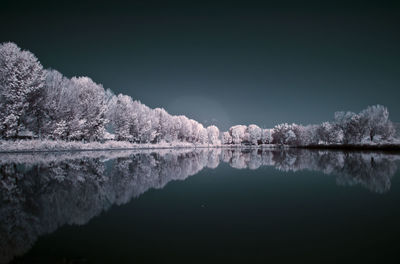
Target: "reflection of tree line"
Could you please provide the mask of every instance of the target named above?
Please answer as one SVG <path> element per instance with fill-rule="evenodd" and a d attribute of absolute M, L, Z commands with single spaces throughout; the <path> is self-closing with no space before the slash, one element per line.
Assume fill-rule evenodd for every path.
<path fill-rule="evenodd" d="M 233 168 L 243 168 L 256 169 L 262 166 L 273 166 L 277 169 L 283 171 L 293 171 L 306 170 L 319 171 L 328 174 L 332 174 L 336 176 L 336 182 L 340 185 L 346 185 L 351 186 L 359 184 L 368 189 L 374 192 L 383 193 L 390 189 L 391 179 L 397 170 L 396 160 L 400 160 L 400 155 L 371 152 L 352 152 L 332 151 L 326 150 L 322 151 L 318 150 L 292 149 L 266 151 L 258 149 L 243 151 L 237 149 L 235 150 L 223 150 L 222 155 L 222 160 L 229 163 Z"/>
<path fill-rule="evenodd" d="M 396 171 L 397 167 L 395 162 L 400 156 L 373 153 L 320 151 L 315 151 L 292 149 L 271 151 L 256 149 L 251 150 L 231 149 L 191 150 L 182 150 L 178 151 L 164 150 L 153 152 L 113 152 L 61 153 L 57 155 L 2 155 L 0 159 L 0 262 L 9 262 L 13 256 L 25 253 L 33 244 L 38 236 L 55 231 L 59 227 L 66 224 L 75 224 L 82 225 L 114 204 L 124 204 L 152 188 L 160 189 L 173 180 L 182 180 L 201 171 L 204 167 L 217 168 L 220 161 L 229 163 L 232 167 L 256 169 L 261 166 L 272 166 L 283 171 L 313 170 L 337 175 L 337 183 L 343 185 L 354 185 L 359 184 L 375 192 L 382 193 L 390 189 L 390 180 Z"/>
<path fill-rule="evenodd" d="M 84 155 L 77 153 L 78 158 L 74 160 L 71 154 L 61 153 L 60 157 L 54 156 L 42 157 L 38 155 L 25 154 L 25 156 L 5 155 L 0 158 L 0 263 L 9 261 L 16 255 L 22 255 L 32 246 L 38 236 L 55 231 L 59 227 L 66 224 L 75 224 L 82 225 L 114 204 L 123 204 L 140 195 L 151 188 L 162 188 L 171 180 L 182 180 L 197 173 L 208 165 L 209 152 L 205 150 L 199 151 L 164 151 L 148 153 L 120 152 L 119 158 L 115 153 L 112 160 L 107 160 L 105 153 L 97 152 L 89 152 Z M 24 161 L 19 163 L 14 161 Z"/>

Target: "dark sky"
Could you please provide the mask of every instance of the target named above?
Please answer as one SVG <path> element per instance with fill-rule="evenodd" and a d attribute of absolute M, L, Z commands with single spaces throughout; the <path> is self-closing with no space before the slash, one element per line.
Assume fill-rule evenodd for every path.
<path fill-rule="evenodd" d="M 208 125 L 213 122 L 225 130 L 231 125 L 255 123 L 264 127 L 270 127 L 280 122 L 315 123 L 332 119 L 335 110 L 359 111 L 368 105 L 383 104 L 389 108 L 393 120 L 400 121 L 400 5 L 391 3 L 356 1 L 324 5 L 301 1 L 288 2 L 277 5 L 278 1 L 257 3 L 227 1 L 223 2 L 191 1 L 174 2 L 134 1 L 129 4 L 95 2 L 82 4 L 69 2 L 6 1 L 2 0 L 0 10 L 0 42 L 12 41 L 35 54 L 46 68 L 54 68 L 68 76 L 87 76 L 118 93 L 127 94 L 152 107 L 163 107 L 172 114 L 184 114 Z"/>

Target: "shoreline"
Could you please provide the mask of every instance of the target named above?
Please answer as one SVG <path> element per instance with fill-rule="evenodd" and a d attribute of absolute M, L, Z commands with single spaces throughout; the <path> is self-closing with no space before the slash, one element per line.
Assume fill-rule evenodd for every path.
<path fill-rule="evenodd" d="M 390 143 L 385 143 L 383 144 L 337 144 L 325 145 L 327 144 L 319 145 L 318 145 L 297 146 L 297 148 L 310 149 L 320 149 L 339 150 L 357 150 L 374 151 L 372 150 L 379 151 L 400 151 L 400 144 Z"/>
<path fill-rule="evenodd" d="M 14 141 L 2 140 L 0 142 L 0 153 L 33 153 L 56 152 L 100 151 L 113 151 L 136 150 L 177 149 L 217 148 L 257 149 L 289 149 L 293 148 L 304 149 L 325 150 L 366 151 L 400 151 L 400 143 L 364 144 L 321 144 L 300 146 L 288 145 L 267 144 L 261 145 L 223 145 L 219 144 L 215 145 L 203 144 L 196 144 L 184 142 L 174 142 L 168 143 L 164 142 L 156 144 L 142 144 L 119 141 L 95 142 L 90 142 L 86 143 L 73 141 L 69 142 L 65 141 L 45 140 L 18 140 Z"/>

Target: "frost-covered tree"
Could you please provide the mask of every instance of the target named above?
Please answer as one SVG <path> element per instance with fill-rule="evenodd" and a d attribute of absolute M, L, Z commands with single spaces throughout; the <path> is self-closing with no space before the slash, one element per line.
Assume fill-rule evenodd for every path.
<path fill-rule="evenodd" d="M 366 132 L 367 125 L 366 120 L 359 115 L 352 112 L 335 112 L 335 120 L 336 124 L 343 132 L 343 143 L 347 144 L 352 143 L 359 143 L 362 139 Z"/>
<path fill-rule="evenodd" d="M 284 144 L 284 141 L 287 128 L 288 125 L 286 124 L 279 124 L 274 127 L 272 136 L 273 140 L 272 143 L 277 144 Z"/>
<path fill-rule="evenodd" d="M 102 139 L 108 120 L 106 116 L 107 112 L 107 104 L 111 104 L 107 100 L 104 89 L 101 85 L 94 83 L 89 77 L 75 77 L 68 79 L 58 72 L 54 70 L 49 70 L 45 73 L 46 78 L 42 96 L 44 119 L 46 125 L 43 130 L 45 135 L 51 138 L 70 140 L 89 140 L 89 141 Z"/>
<path fill-rule="evenodd" d="M 179 117 L 181 121 L 181 125 L 178 138 L 182 141 L 189 141 L 190 139 L 190 135 L 192 135 L 192 126 L 189 119 L 185 116 L 179 116 Z"/>
<path fill-rule="evenodd" d="M 73 107 L 74 117 L 70 124 L 70 130 L 69 135 L 70 139 L 98 140 L 102 138 L 105 130 L 105 126 L 108 121 L 105 116 L 106 116 L 107 107 L 106 102 L 105 91 L 102 85 L 94 83 L 89 77 L 73 77 L 71 80 L 71 89 L 75 96 Z"/>
<path fill-rule="evenodd" d="M 342 142 L 344 137 L 342 129 L 338 126 L 329 122 L 324 122 L 318 127 L 317 131 L 317 135 L 319 140 L 324 143 L 334 144 L 338 144 Z"/>
<path fill-rule="evenodd" d="M 247 127 L 247 130 L 249 134 L 249 140 L 252 145 L 258 145 L 259 141 L 261 142 L 262 130 L 261 128 L 256 125 L 252 124 Z"/>
<path fill-rule="evenodd" d="M 286 123 L 282 123 L 284 124 L 279 124 L 274 127 L 272 136 L 274 145 L 275 144 L 286 144 L 286 142 L 287 134 L 290 129 L 288 124 Z"/>
<path fill-rule="evenodd" d="M 201 124 L 196 121 L 183 116 L 173 116 L 167 113 L 168 112 L 161 108 L 152 109 L 143 104 L 138 101 L 134 101 L 128 96 L 119 95 L 110 101 L 109 112 L 107 116 L 110 116 L 111 126 L 115 131 L 118 140 L 127 140 L 138 143 L 159 143 L 163 141 L 167 142 L 182 141 L 204 144 L 208 142 L 208 133 L 206 128 Z"/>
<path fill-rule="evenodd" d="M 299 137 L 300 145 L 306 146 L 304 145 L 310 145 L 317 144 L 318 142 L 318 136 L 317 132 L 319 128 L 319 125 L 306 125 L 308 126 L 303 126 L 301 130 L 300 131 L 300 135 Z"/>
<path fill-rule="evenodd" d="M 367 127 L 367 133 L 371 141 L 373 141 L 375 136 L 379 135 L 382 138 L 386 139 L 394 135 L 394 129 L 392 124 L 389 118 L 389 113 L 386 107 L 379 105 L 373 105 L 375 106 L 370 106 L 366 109 L 361 112 L 360 115 Z"/>
<path fill-rule="evenodd" d="M 155 139 L 155 134 L 152 130 L 159 124 L 153 123 L 159 120 L 153 119 L 154 111 L 145 105 L 138 101 L 133 101 L 133 118 L 134 116 L 133 123 L 133 133 L 134 141 L 138 143 L 149 143 Z M 166 135 L 169 135 L 170 127 L 170 116 L 166 113 L 168 120 L 164 123 L 169 126 L 165 130 Z"/>
<path fill-rule="evenodd" d="M 234 143 L 232 141 L 232 137 L 229 132 L 223 132 L 222 135 L 222 144 L 230 144 Z"/>
<path fill-rule="evenodd" d="M 272 137 L 273 129 L 262 129 L 261 136 L 261 140 L 263 144 L 271 144 L 272 142 Z"/>
<path fill-rule="evenodd" d="M 171 137 L 173 140 L 174 141 L 178 141 L 179 139 L 179 133 L 181 129 L 182 125 L 182 122 L 180 116 L 172 116 L 171 121 L 172 122 Z M 205 138 L 207 138 L 204 135 L 202 136 Z"/>
<path fill-rule="evenodd" d="M 201 125 L 201 127 L 195 120 L 191 119 L 190 118 L 190 122 L 192 129 L 192 134 L 189 141 L 193 143 L 198 142 L 199 137 L 200 133 L 201 130 L 205 128 Z"/>
<path fill-rule="evenodd" d="M 117 140 L 132 141 L 133 137 L 131 133 L 132 119 L 132 115 L 127 113 L 132 113 L 133 109 L 133 102 L 131 97 L 125 95 L 119 94 L 118 96 L 114 96 L 109 102 L 108 111 L 107 115 L 110 120 L 110 123 L 114 131 Z"/>
<path fill-rule="evenodd" d="M 39 61 L 31 52 L 22 50 L 15 44 L 11 42 L 0 44 L 0 133 L 2 137 L 11 138 L 17 138 L 21 130 L 25 126 L 29 126 L 33 128 L 39 133 L 42 125 L 41 120 L 42 113 L 40 100 L 44 82 L 44 77 L 43 68 Z"/>
<path fill-rule="evenodd" d="M 199 136 L 198 143 L 203 144 L 212 144 L 209 142 L 209 138 L 208 129 L 203 127 L 200 131 L 199 134 Z"/>
<path fill-rule="evenodd" d="M 207 127 L 208 137 L 208 143 L 214 145 L 216 145 L 220 143 L 219 136 L 220 132 L 218 128 L 216 126 L 212 125 Z"/>
<path fill-rule="evenodd" d="M 238 125 L 231 127 L 229 130 L 229 132 L 232 138 L 232 143 L 235 144 L 240 144 L 246 140 L 246 133 L 247 127 L 243 125 Z M 248 136 L 247 137 L 248 139 Z"/>
<path fill-rule="evenodd" d="M 138 101 L 133 101 L 130 96 L 120 94 L 114 97 L 109 103 L 107 116 L 109 116 L 110 120 L 111 129 L 113 129 L 117 139 L 122 140 L 139 143 L 152 143 L 159 142 L 164 138 L 169 131 L 167 126 L 169 126 L 169 115 L 162 109 L 151 109 Z"/>
<path fill-rule="evenodd" d="M 160 142 L 161 140 L 165 140 L 169 141 L 170 139 L 168 135 L 168 131 L 171 131 L 171 125 L 170 115 L 162 108 L 157 108 L 154 110 L 154 114 L 157 118 L 158 124 L 155 128 L 155 140 L 156 142 Z"/>
<path fill-rule="evenodd" d="M 274 127 L 272 136 L 273 140 L 273 143 L 278 144 L 296 145 L 300 145 L 301 143 L 301 134 L 303 133 L 304 127 L 296 124 L 290 124 L 284 123 L 278 125 Z"/>
<path fill-rule="evenodd" d="M 45 70 L 45 82 L 43 96 L 44 119 L 45 125 L 43 128 L 43 134 L 48 137 L 59 139 L 67 139 L 70 130 L 69 123 L 74 117 L 75 113 L 74 109 L 75 101 L 75 97 L 73 89 L 71 89 L 71 81 L 56 70 Z"/>
<path fill-rule="evenodd" d="M 285 137 L 284 140 L 285 144 L 292 145 L 296 145 L 296 135 L 292 129 L 289 129 L 284 136 Z"/>

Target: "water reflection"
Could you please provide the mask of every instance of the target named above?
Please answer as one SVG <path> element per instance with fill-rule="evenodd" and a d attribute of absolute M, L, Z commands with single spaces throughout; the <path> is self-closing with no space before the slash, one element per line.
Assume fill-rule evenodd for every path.
<path fill-rule="evenodd" d="M 66 224 L 84 225 L 91 219 L 114 204 L 124 204 L 139 196 L 151 188 L 160 189 L 172 180 L 183 180 L 207 167 L 212 169 L 217 168 L 220 162 L 228 163 L 231 167 L 239 169 L 247 168 L 256 169 L 262 166 L 272 166 L 281 171 L 289 171 L 310 170 L 335 175 L 337 184 L 350 186 L 360 185 L 374 192 L 383 193 L 390 189 L 391 180 L 397 169 L 396 161 L 400 159 L 400 155 L 376 153 L 328 151 L 315 151 L 294 149 L 278 150 L 202 149 L 196 150 L 166 150 L 133 152 L 135 151 L 84 152 L 48 154 L 0 154 L 0 263 L 7 263 L 15 256 L 22 255 L 28 251 L 39 236 L 49 233 Z"/>
<path fill-rule="evenodd" d="M 397 166 L 396 161 L 400 159 L 400 155 L 374 152 L 347 152 L 327 150 L 323 151 L 317 150 L 293 149 L 282 150 L 282 151 L 240 150 L 222 150 L 221 157 L 223 161 L 229 163 L 232 167 L 240 169 L 243 168 L 256 169 L 262 166 L 272 166 L 277 169 L 283 171 L 295 171 L 305 170 L 318 171 L 327 174 L 335 175 L 337 184 L 351 186 L 358 184 L 374 192 L 381 193 L 387 192 L 390 188 L 391 184 L 391 179 L 397 170 Z"/>

